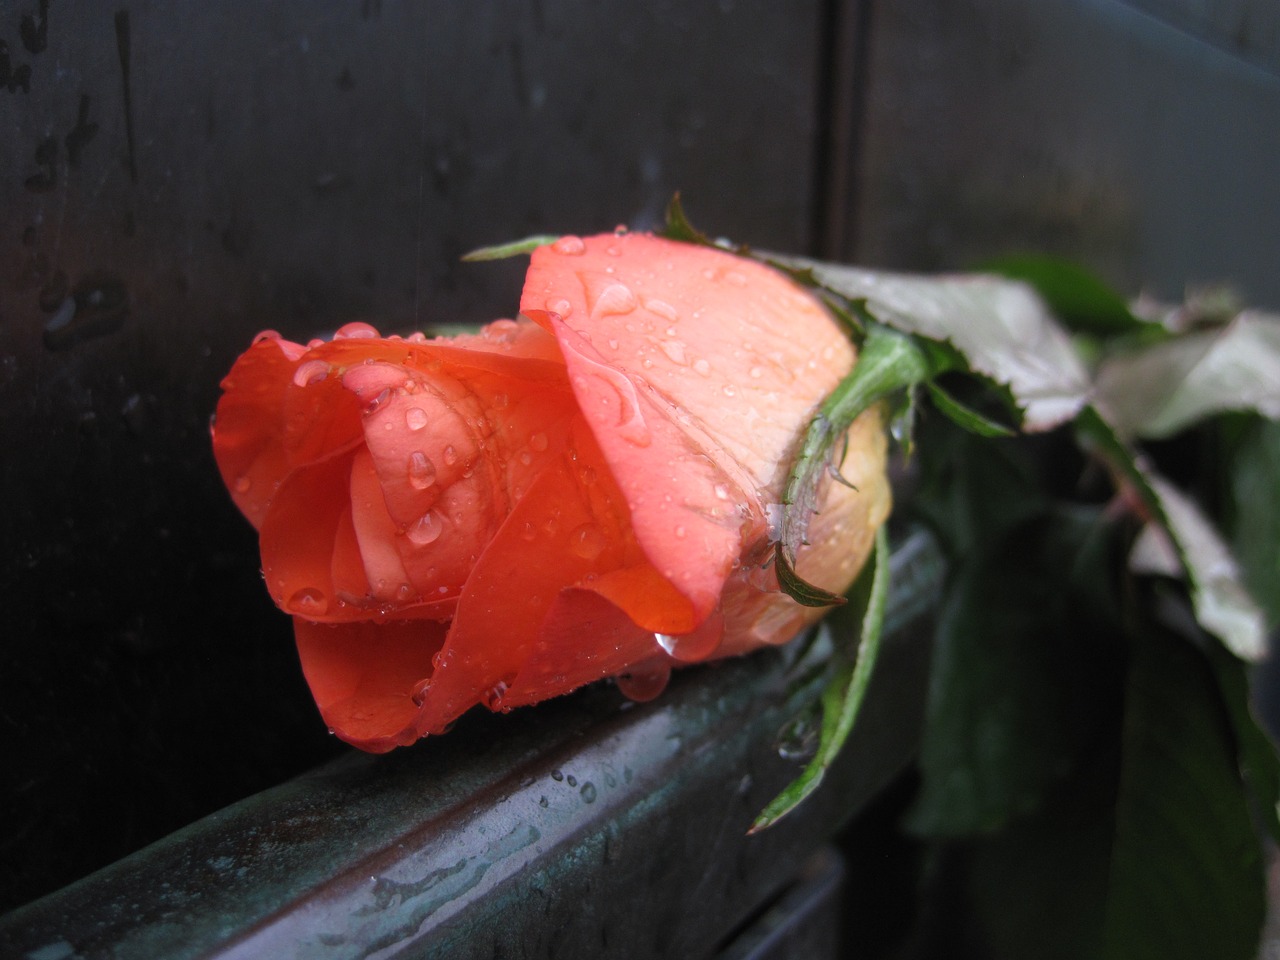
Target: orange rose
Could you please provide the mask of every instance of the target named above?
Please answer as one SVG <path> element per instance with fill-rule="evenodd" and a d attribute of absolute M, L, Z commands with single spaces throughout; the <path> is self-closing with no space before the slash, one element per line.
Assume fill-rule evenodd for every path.
<path fill-rule="evenodd" d="M 786 474 L 805 426 L 855 359 L 847 339 L 819 302 L 779 272 L 725 252 L 639 235 L 567 237 L 533 252 L 518 321 L 498 320 L 475 335 L 444 339 L 381 337 L 367 324 L 348 324 L 329 342 L 293 343 L 262 333 L 225 378 L 212 437 L 219 467 L 237 505 L 260 532 L 263 573 L 272 598 L 294 618 L 301 663 L 321 713 L 337 736 L 376 753 L 442 730 L 476 703 L 504 712 L 612 675 L 637 700 L 658 693 L 671 667 L 786 641 L 820 614 L 780 593 L 770 560 Z M 874 414 L 855 423 L 841 472 L 857 489 L 828 482 L 796 562 L 800 576 L 833 591 L 848 588 L 888 510 L 883 431 Z"/>

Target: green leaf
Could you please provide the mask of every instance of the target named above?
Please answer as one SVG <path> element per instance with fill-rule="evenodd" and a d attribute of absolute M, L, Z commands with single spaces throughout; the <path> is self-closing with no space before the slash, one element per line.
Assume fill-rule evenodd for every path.
<path fill-rule="evenodd" d="M 1240 785 L 1233 740 L 1226 724 L 1210 667 L 1191 645 L 1157 633 L 1137 637 L 1127 686 L 1121 776 L 1110 870 L 1102 956 L 1107 960 L 1203 960 L 1245 960 L 1255 957 L 1265 909 L 1265 887 L 1261 850 Z"/>
<path fill-rule="evenodd" d="M 959 838 L 990 833 L 1037 811 L 1062 781 L 1088 762 L 1118 709 L 1121 641 L 1109 615 L 1108 586 L 1120 561 L 1107 558 L 1108 543 L 1095 537 L 1102 524 L 1097 509 L 1075 513 L 1050 512 L 994 537 L 982 538 L 969 555 L 962 555 L 939 614 L 920 756 L 921 788 L 906 824 L 923 836 Z M 1075 567 L 1081 575 L 1064 575 Z"/>
<path fill-rule="evenodd" d="M 1238 315 L 1226 328 L 1186 335 L 1109 359 L 1100 368 L 1097 380 L 1097 404 L 1121 435 L 1166 438 L 1205 418 L 1226 411 L 1252 411 L 1274 420 L 1280 419 L 1280 316 L 1251 312 Z"/>
<path fill-rule="evenodd" d="M 479 248 L 462 256 L 461 260 L 465 262 L 479 262 L 500 260 L 530 253 L 539 247 L 553 243 L 560 238 L 556 235 L 535 235 L 523 239 L 501 244 Z"/>
<path fill-rule="evenodd" d="M 853 368 L 827 399 L 806 431 L 801 450 L 793 463 L 785 492 L 781 534 L 779 547 L 790 559 L 804 539 L 810 517 L 816 508 L 818 485 L 828 466 L 833 446 L 847 431 L 858 416 L 883 397 L 923 380 L 929 373 L 924 355 L 910 338 L 878 325 L 871 329 Z"/>
<path fill-rule="evenodd" d="M 1240 772 L 1250 793 L 1253 815 L 1266 829 L 1274 843 L 1280 844 L 1280 812 L 1276 807 L 1280 800 L 1280 760 L 1274 743 L 1254 714 L 1245 664 L 1218 647 L 1212 645 L 1207 652 L 1214 670 L 1223 702 L 1235 737 Z"/>
<path fill-rule="evenodd" d="M 942 412 L 953 422 L 971 433 L 990 438 L 1014 436 L 1016 431 L 1011 428 L 989 419 L 961 403 L 944 390 L 933 381 L 927 381 L 925 385 L 935 405 Z"/>
<path fill-rule="evenodd" d="M 1104 335 L 1123 334 L 1141 330 L 1150 324 L 1131 313 L 1126 300 L 1090 271 L 1068 260 L 1040 254 L 1015 254 L 994 259 L 981 265 L 981 269 L 1031 284 L 1059 318 L 1072 330 Z"/>
<path fill-rule="evenodd" d="M 665 222 L 661 235 L 668 239 L 702 245 L 713 246 L 712 241 L 703 233 L 694 227 L 687 217 L 683 208 L 680 193 L 676 191 L 666 209 Z"/>
<path fill-rule="evenodd" d="M 1046 430 L 1072 419 L 1084 405 L 1091 391 L 1088 375 L 1068 337 L 1033 291 L 1024 284 L 990 276 L 964 275 L 934 277 L 871 271 L 799 258 L 775 258 L 794 267 L 809 267 L 819 285 L 852 301 L 864 301 L 868 313 L 881 323 L 928 340 L 949 344 L 962 356 L 968 368 L 1010 389 L 1024 416 L 1023 426 L 1029 430 Z"/>
<path fill-rule="evenodd" d="M 1187 579 L 1197 621 L 1236 655 L 1247 660 L 1259 660 L 1266 652 L 1266 633 L 1263 615 L 1243 584 L 1241 573 L 1224 542 L 1193 501 L 1154 472 L 1092 406 L 1076 420 L 1080 442 L 1107 462 L 1138 496 L 1152 520 L 1135 545 L 1133 565 L 1141 571 L 1176 576 L 1181 572 Z"/>
<path fill-rule="evenodd" d="M 1246 584 L 1265 612 L 1269 626 L 1274 630 L 1280 623 L 1280 478 L 1280 423 L 1251 417 L 1236 436 L 1222 468 L 1226 476 L 1229 500 L 1227 527 L 1234 554 L 1242 566 Z"/>
<path fill-rule="evenodd" d="M 781 792 L 757 817 L 749 831 L 754 833 L 772 826 L 796 807 L 817 788 L 851 732 L 861 707 L 879 649 L 889 585 L 889 548 L 886 530 L 882 526 L 877 535 L 874 551 L 852 590 L 852 608 L 861 615 L 858 635 L 850 638 L 849 649 L 856 643 L 856 655 L 837 654 L 837 668 L 821 697 L 823 716 L 817 752 L 800 776 Z"/>

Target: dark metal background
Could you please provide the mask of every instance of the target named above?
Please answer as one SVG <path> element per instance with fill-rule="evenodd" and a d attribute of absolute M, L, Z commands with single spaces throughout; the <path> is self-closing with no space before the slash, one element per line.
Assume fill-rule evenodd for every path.
<path fill-rule="evenodd" d="M 656 2 L 309 0 L 305 2 L 0 0 L 0 494 L 0 590 L 5 638 L 0 643 L 0 909 L 57 887 L 193 819 L 310 767 L 334 753 L 299 678 L 286 620 L 271 609 L 257 575 L 255 541 L 216 480 L 206 434 L 220 376 L 262 326 L 300 338 L 361 317 L 390 329 L 499 316 L 515 308 L 521 265 L 459 266 L 463 250 L 529 233 L 650 225 L 675 188 L 708 229 L 777 249 L 809 249 L 899 268 L 962 267 L 991 254 L 1028 246 L 1079 256 L 1125 288 L 1177 295 L 1186 281 L 1234 280 L 1253 301 L 1280 306 L 1280 15 L 1271 0 L 1044 0 L 853 0 Z"/>

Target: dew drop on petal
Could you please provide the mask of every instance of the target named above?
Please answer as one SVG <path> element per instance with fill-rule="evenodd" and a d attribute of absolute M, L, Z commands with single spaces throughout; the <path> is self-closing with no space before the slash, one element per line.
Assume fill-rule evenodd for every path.
<path fill-rule="evenodd" d="M 732 397 L 736 395 L 737 391 L 735 386 L 731 384 L 726 384 L 723 388 L 723 392 L 726 397 Z"/>
<path fill-rule="evenodd" d="M 633 312 L 637 305 L 636 297 L 630 288 L 620 283 L 611 283 L 601 291 L 592 309 L 592 319 L 597 319 L 609 315 L 624 315 Z"/>
<path fill-rule="evenodd" d="M 549 443 L 547 435 L 541 432 L 534 432 L 529 439 L 529 447 L 536 452 L 542 452 L 547 450 Z"/>
<path fill-rule="evenodd" d="M 345 324 L 334 333 L 334 340 L 347 339 L 363 339 L 378 338 L 380 335 L 376 328 L 367 323 L 357 321 Z"/>
<path fill-rule="evenodd" d="M 638 702 L 645 702 L 653 699 L 661 694 L 669 682 L 671 671 L 670 665 L 664 661 L 654 660 L 634 666 L 628 673 L 617 676 L 617 685 L 620 691 L 631 700 Z"/>
<path fill-rule="evenodd" d="M 686 365 L 685 345 L 679 340 L 663 340 L 659 342 L 659 346 L 665 355 L 674 363 L 681 365 Z"/>
<path fill-rule="evenodd" d="M 234 488 L 237 493 L 245 493 L 250 489 L 252 482 L 248 476 L 241 476 L 234 482 Z"/>
<path fill-rule="evenodd" d="M 758 366 L 752 366 L 749 371 L 749 376 L 754 379 L 758 379 L 762 377 L 764 372 L 762 368 Z"/>
<path fill-rule="evenodd" d="M 451 445 L 446 445 L 442 454 L 444 462 L 448 466 L 454 466 L 458 461 L 458 455 L 456 449 Z"/>
<path fill-rule="evenodd" d="M 572 305 L 570 301 L 563 298 L 554 298 L 546 301 L 545 306 L 547 310 L 558 315 L 563 318 L 568 317 L 572 312 Z"/>
<path fill-rule="evenodd" d="M 521 464 L 525 466 L 531 465 L 533 461 L 533 456 L 528 450 L 524 450 L 519 454 L 518 458 Z"/>
<path fill-rule="evenodd" d="M 730 492 L 728 486 L 722 483 L 716 483 L 713 488 L 714 495 L 720 500 L 727 500 L 730 496 Z"/>
<path fill-rule="evenodd" d="M 411 699 L 415 705 L 421 706 L 425 700 L 431 684 L 431 678 L 426 678 L 417 682 L 412 689 L 410 695 Z"/>
<path fill-rule="evenodd" d="M 482 695 L 485 706 L 490 710 L 496 712 L 507 712 L 507 708 L 502 705 L 509 685 L 504 681 L 500 680 Z"/>
<path fill-rule="evenodd" d="M 595 560 L 603 553 L 607 545 L 607 541 L 604 534 L 595 524 L 587 523 L 575 528 L 570 537 L 570 546 L 573 552 L 580 557 L 587 560 Z"/>
<path fill-rule="evenodd" d="M 676 322 L 679 318 L 679 313 L 675 307 L 663 300 L 652 298 L 648 298 L 641 301 L 644 308 L 670 322 Z"/>
<path fill-rule="evenodd" d="M 406 536 L 412 543 L 418 546 L 426 546 L 436 541 L 442 535 L 444 523 L 435 511 L 428 511 L 406 529 Z"/>
<path fill-rule="evenodd" d="M 365 405 L 363 412 L 364 416 L 369 416 L 375 413 L 390 398 L 391 394 L 390 388 L 385 388 Z"/>
<path fill-rule="evenodd" d="M 410 407 L 405 414 L 405 421 L 408 428 L 413 431 L 418 431 L 423 429 L 428 425 L 429 417 L 426 411 L 418 407 Z"/>
<path fill-rule="evenodd" d="M 290 612 L 305 616 L 322 614 L 327 608 L 327 596 L 321 591 L 314 588 L 303 588 L 294 592 L 287 601 L 286 606 Z"/>
<path fill-rule="evenodd" d="M 293 382 L 295 386 L 305 387 L 323 380 L 327 377 L 331 370 L 331 365 L 322 360 L 308 360 L 300 365 L 294 373 Z"/>
<path fill-rule="evenodd" d="M 703 376 L 709 376 L 711 372 L 711 368 L 709 362 L 704 358 L 700 358 L 692 364 L 694 370 L 699 374 Z"/>
<path fill-rule="evenodd" d="M 579 236 L 567 235 L 558 239 L 551 245 L 551 249 L 558 254 L 572 256 L 578 256 L 584 254 L 586 249 L 585 243 Z"/>
<path fill-rule="evenodd" d="M 535 539 L 537 535 L 537 531 L 535 525 L 531 522 L 526 521 L 521 528 L 521 537 L 527 541 L 531 541 Z"/>
<path fill-rule="evenodd" d="M 510 402 L 508 394 L 502 393 L 498 393 L 493 396 L 491 400 L 491 405 L 494 410 L 501 410 L 507 408 Z"/>
<path fill-rule="evenodd" d="M 408 462 L 408 475 L 410 483 L 416 490 L 424 490 L 433 485 L 436 479 L 435 467 L 423 451 L 416 451 L 410 455 Z"/>

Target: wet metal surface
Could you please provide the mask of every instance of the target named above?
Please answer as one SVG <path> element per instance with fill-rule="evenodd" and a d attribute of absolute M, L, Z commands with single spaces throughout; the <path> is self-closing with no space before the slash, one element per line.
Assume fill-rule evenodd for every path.
<path fill-rule="evenodd" d="M 813 683 L 798 684 L 782 653 L 771 652 L 680 673 L 658 702 L 629 706 L 608 686 L 504 717 L 467 717 L 451 734 L 381 758 L 355 754 L 229 808 L 0 921 L 0 955 L 74 958 L 433 957 L 706 957 L 795 877 L 805 859 L 908 763 L 918 735 L 929 647 L 923 614 L 942 570 L 926 541 L 916 540 L 897 554 L 900 585 L 891 608 L 917 614 L 886 639 L 867 705 L 844 755 L 803 809 L 763 835 L 745 835 L 752 818 L 800 766 L 778 755 L 781 732 L 816 692 Z"/>

